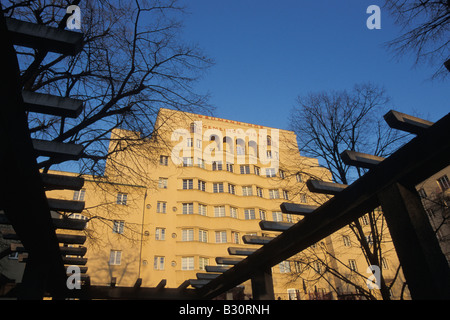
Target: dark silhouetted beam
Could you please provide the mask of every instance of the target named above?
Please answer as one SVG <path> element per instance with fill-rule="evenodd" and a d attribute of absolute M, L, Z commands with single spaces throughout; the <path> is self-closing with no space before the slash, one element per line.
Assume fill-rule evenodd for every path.
<path fill-rule="evenodd" d="M 349 150 L 345 150 L 347 151 L 342 152 L 340 156 L 344 163 L 348 165 L 364 168 L 368 169 L 372 169 L 373 168 L 384 160 L 384 158 L 368 154 L 358 152 Z"/>
<path fill-rule="evenodd" d="M 294 225 L 294 223 L 285 222 L 281 222 L 267 221 L 263 220 L 259 222 L 260 228 L 263 230 L 270 231 L 281 232 L 285 231 Z"/>
<path fill-rule="evenodd" d="M 221 273 L 225 272 L 231 268 L 228 266 L 205 266 L 205 270 L 208 272 L 217 273 Z"/>
<path fill-rule="evenodd" d="M 81 213 L 84 209 L 85 205 L 85 201 L 68 200 L 58 199 L 48 198 L 48 203 L 51 210 L 58 211 L 70 212 L 77 213 Z"/>
<path fill-rule="evenodd" d="M 311 192 L 323 194 L 335 195 L 343 190 L 348 186 L 345 184 L 341 184 L 330 182 L 309 179 L 306 183 L 307 186 L 309 191 Z"/>
<path fill-rule="evenodd" d="M 232 257 L 216 257 L 215 259 L 217 264 L 231 265 L 235 265 L 244 259 L 240 258 Z"/>
<path fill-rule="evenodd" d="M 33 92 L 27 91 L 23 91 L 22 95 L 24 102 L 24 106 L 27 111 L 46 114 L 58 116 L 74 118 L 78 117 L 83 109 L 83 101 L 69 98 L 65 98 L 47 94 Z"/>
<path fill-rule="evenodd" d="M 57 190 L 62 189 L 75 190 L 79 190 L 83 188 L 84 182 L 84 178 L 53 174 L 41 173 L 41 177 L 44 184 L 44 188 L 47 190 Z"/>
<path fill-rule="evenodd" d="M 75 160 L 79 159 L 82 155 L 84 149 L 82 145 L 69 143 L 63 143 L 44 140 L 36 139 L 32 139 L 33 147 L 38 156 L 57 157 L 61 157 L 65 159 L 70 160 L 70 159 Z"/>
<path fill-rule="evenodd" d="M 246 256 L 250 255 L 256 251 L 258 249 L 252 248 L 245 248 L 233 247 L 229 247 L 228 249 L 228 253 L 231 255 L 237 255 Z"/>
<path fill-rule="evenodd" d="M 275 237 L 260 236 L 250 235 L 244 235 L 242 238 L 244 243 L 246 244 L 250 244 L 263 245 L 275 239 Z"/>
<path fill-rule="evenodd" d="M 300 204 L 290 203 L 285 202 L 280 205 L 281 211 L 284 213 L 307 216 L 314 212 L 318 207 L 318 206 Z"/>
<path fill-rule="evenodd" d="M 222 273 L 197 273 L 196 275 L 199 280 L 211 280 L 219 276 Z"/>
<path fill-rule="evenodd" d="M 426 120 L 415 117 L 399 112 L 391 110 L 383 116 L 385 120 L 390 127 L 396 129 L 415 134 L 421 134 L 427 129 L 435 123 Z"/>

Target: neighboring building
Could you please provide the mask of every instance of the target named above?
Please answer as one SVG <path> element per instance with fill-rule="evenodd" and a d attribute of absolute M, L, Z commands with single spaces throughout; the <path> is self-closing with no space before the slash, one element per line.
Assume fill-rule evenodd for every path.
<path fill-rule="evenodd" d="M 113 130 L 109 149 L 111 157 L 106 164 L 104 175 L 100 177 L 85 176 L 86 181 L 83 190 L 74 192 L 66 191 L 49 191 L 47 196 L 85 201 L 85 211 L 71 218 L 87 219 L 87 267 L 92 285 L 109 285 L 112 281 L 118 286 L 133 286 L 138 278 L 142 279 L 142 287 L 154 287 L 164 278 L 167 282 L 166 287 L 173 288 L 190 279 L 195 279 L 198 272 L 205 272 L 206 265 L 216 265 L 215 258 L 228 256 L 227 247 L 249 246 L 242 242 L 243 235 L 261 235 L 276 236 L 278 233 L 262 231 L 259 226 L 259 220 L 298 222 L 302 217 L 280 213 L 280 203 L 285 202 L 320 204 L 326 201 L 327 197 L 310 193 L 304 184 L 309 177 L 332 181 L 330 172 L 318 164 L 318 160 L 301 156 L 298 150 L 295 133 L 290 131 L 165 109 L 161 109 L 156 120 L 154 136 L 135 145 L 122 138 L 139 137 L 139 133 L 122 130 Z M 356 277 L 359 285 L 367 290 L 364 278 L 371 276 L 366 271 L 368 266 L 351 228 L 344 228 L 298 255 L 272 268 L 276 299 L 321 299 L 358 298 L 355 288 L 330 273 L 324 262 L 349 278 Z M 397 280 L 391 291 L 394 298 L 399 298 L 404 280 L 401 271 L 397 273 L 398 261 L 390 239 L 387 235 L 383 239 L 382 250 L 385 254 L 382 269 L 387 282 Z M 15 257 L 11 257 L 7 262 L 0 260 L 0 272 L 8 277 L 18 279 L 21 269 L 11 267 Z M 246 281 L 243 292 L 247 298 L 251 297 L 251 286 Z M 369 238 L 370 229 L 362 222 Z M 376 224 L 383 224 L 381 218 Z"/>

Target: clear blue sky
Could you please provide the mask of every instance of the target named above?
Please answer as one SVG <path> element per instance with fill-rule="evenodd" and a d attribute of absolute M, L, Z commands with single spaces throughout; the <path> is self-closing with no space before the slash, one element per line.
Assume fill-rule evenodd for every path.
<path fill-rule="evenodd" d="M 431 121 L 436 121 L 450 111 L 450 81 L 430 81 L 434 70 L 427 66 L 413 67 L 412 57 L 405 57 L 399 62 L 383 47 L 384 43 L 395 38 L 402 31 L 393 23 L 393 19 L 382 7 L 384 0 L 319 0 L 280 0 L 276 1 L 260 0 L 183 0 L 191 14 L 184 18 L 185 32 L 185 41 L 196 43 L 217 63 L 197 86 L 199 92 L 209 91 L 212 96 L 210 101 L 216 108 L 215 115 L 219 117 L 284 129 L 288 129 L 289 112 L 295 102 L 297 96 L 316 91 L 351 89 L 354 84 L 370 81 L 384 87 L 392 98 L 392 108 L 402 112 L 421 115 Z M 366 26 L 366 20 L 371 15 L 366 13 L 367 7 L 372 4 L 381 6 L 381 30 L 369 30 Z"/>

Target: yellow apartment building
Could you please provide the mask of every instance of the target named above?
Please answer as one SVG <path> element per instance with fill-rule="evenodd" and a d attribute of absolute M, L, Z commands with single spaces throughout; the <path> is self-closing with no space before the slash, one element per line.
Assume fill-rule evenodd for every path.
<path fill-rule="evenodd" d="M 111 155 L 107 162 L 103 176 L 85 176 L 85 185 L 81 191 L 49 191 L 48 197 L 85 201 L 84 212 L 70 217 L 87 220 L 86 236 L 88 274 L 92 285 L 133 286 L 138 279 L 142 279 L 142 287 L 154 287 L 164 279 L 168 288 L 176 288 L 186 280 L 196 278 L 196 274 L 205 272 L 205 266 L 216 265 L 216 257 L 228 257 L 228 247 L 259 247 L 242 243 L 244 235 L 277 236 L 276 232 L 262 231 L 258 224 L 262 220 L 297 222 L 303 217 L 281 213 L 280 206 L 281 202 L 290 202 L 317 205 L 326 201 L 327 197 L 310 193 L 304 184 L 309 177 L 332 182 L 331 173 L 319 165 L 318 160 L 300 156 L 295 134 L 290 131 L 161 108 L 155 123 L 155 133 L 151 139 L 139 139 L 139 133 L 122 130 L 112 131 L 109 149 Z M 349 228 L 344 228 L 301 253 L 272 268 L 275 297 L 281 299 L 321 299 L 360 298 L 362 293 L 342 277 L 346 277 L 374 296 L 380 297 L 376 290 L 368 290 L 366 283 L 368 265 L 355 235 Z M 392 298 L 409 297 L 403 285 L 404 280 L 392 242 L 387 233 L 382 242 L 383 264 L 380 268 L 387 283 L 395 283 L 391 289 Z M 20 280 L 17 256 L 0 260 L 0 272 L 6 276 Z M 247 282 L 240 285 L 243 291 L 238 298 L 251 298 L 251 285 Z M 370 230 L 362 217 L 362 223 L 370 239 Z M 74 175 L 70 173 L 56 172 L 60 174 Z"/>

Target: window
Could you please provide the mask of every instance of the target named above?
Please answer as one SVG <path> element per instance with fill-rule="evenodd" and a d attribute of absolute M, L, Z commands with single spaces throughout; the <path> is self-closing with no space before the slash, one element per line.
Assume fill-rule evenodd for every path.
<path fill-rule="evenodd" d="M 82 190 L 78 190 L 74 191 L 73 198 L 73 200 L 82 201 L 84 201 L 85 197 L 85 189 L 80 189 Z"/>
<path fill-rule="evenodd" d="M 168 185 L 168 180 L 169 179 L 160 177 L 159 180 L 158 184 L 158 188 L 161 188 L 166 189 Z"/>
<path fill-rule="evenodd" d="M 158 201 L 157 204 L 157 208 L 156 212 L 159 213 L 166 213 L 167 203 L 162 201 Z"/>
<path fill-rule="evenodd" d="M 182 209 L 182 214 L 193 214 L 193 203 L 183 203 L 182 205 L 183 211 Z"/>
<path fill-rule="evenodd" d="M 423 198 L 427 198 L 427 195 L 424 189 L 422 188 L 421 187 L 418 191 L 420 197 Z"/>
<path fill-rule="evenodd" d="M 127 194 L 122 193 L 118 193 L 117 196 L 116 203 L 122 205 L 126 205 L 127 203 Z"/>
<path fill-rule="evenodd" d="M 272 212 L 273 220 L 273 221 L 278 222 L 284 221 L 283 220 L 282 212 Z"/>
<path fill-rule="evenodd" d="M 205 163 L 204 159 L 200 158 L 197 158 L 198 167 L 203 168 L 201 169 L 205 169 Z"/>
<path fill-rule="evenodd" d="M 287 289 L 288 297 L 289 300 L 300 300 L 300 292 L 299 290 L 294 288 L 289 288 L 291 289 Z"/>
<path fill-rule="evenodd" d="M 283 190 L 283 197 L 285 200 L 289 200 L 289 192 L 287 190 Z"/>
<path fill-rule="evenodd" d="M 244 216 L 246 220 L 251 220 L 255 219 L 255 209 L 245 209 L 244 212 Z"/>
<path fill-rule="evenodd" d="M 182 262 L 181 269 L 184 270 L 194 270 L 194 257 L 182 257 Z"/>
<path fill-rule="evenodd" d="M 265 169 L 266 171 L 266 177 L 275 177 L 276 175 L 275 169 L 273 168 L 267 168 Z"/>
<path fill-rule="evenodd" d="M 212 164 L 212 170 L 215 171 L 222 170 L 222 164 L 223 163 L 214 161 Z"/>
<path fill-rule="evenodd" d="M 271 137 L 269 134 L 267 137 L 267 146 L 271 146 L 272 142 L 271 144 Z"/>
<path fill-rule="evenodd" d="M 253 195 L 252 190 L 252 186 L 242 186 L 242 192 L 243 196 L 251 196 Z"/>
<path fill-rule="evenodd" d="M 157 270 L 164 270 L 165 258 L 164 256 L 154 256 L 154 269 Z"/>
<path fill-rule="evenodd" d="M 202 148 L 202 140 L 200 139 L 196 139 L 196 147 L 198 148 Z"/>
<path fill-rule="evenodd" d="M 168 166 L 168 161 L 169 157 L 165 155 L 160 155 L 160 160 L 159 164 L 164 166 Z"/>
<path fill-rule="evenodd" d="M 122 251 L 116 250 L 111 250 L 110 253 L 109 265 L 120 265 L 121 263 L 121 257 Z"/>
<path fill-rule="evenodd" d="M 388 269 L 388 267 L 387 260 L 384 258 L 381 259 L 382 268 L 384 269 Z"/>
<path fill-rule="evenodd" d="M 192 122 L 190 125 L 190 133 L 195 133 L 197 129 L 197 127 L 196 123 Z"/>
<path fill-rule="evenodd" d="M 216 231 L 215 234 L 216 243 L 226 243 L 227 241 L 227 236 L 226 231 Z"/>
<path fill-rule="evenodd" d="M 260 209 L 259 212 L 260 221 L 261 220 L 266 220 L 266 211 Z"/>
<path fill-rule="evenodd" d="M 290 273 L 291 271 L 290 262 L 285 260 L 280 263 L 279 262 L 279 267 L 280 273 Z"/>
<path fill-rule="evenodd" d="M 236 147 L 237 156 L 238 155 L 245 155 L 245 146 L 239 145 L 239 143 Z"/>
<path fill-rule="evenodd" d="M 205 267 L 209 265 L 209 260 L 208 258 L 200 257 L 199 258 L 199 269 L 202 270 L 206 270 L 206 268 Z"/>
<path fill-rule="evenodd" d="M 357 271 L 357 268 L 356 261 L 352 259 L 349 259 L 348 261 L 350 270 L 355 271 Z"/>
<path fill-rule="evenodd" d="M 447 175 L 445 175 L 437 179 L 437 181 L 442 191 L 444 191 L 450 188 L 450 183 L 449 179 Z"/>
<path fill-rule="evenodd" d="M 313 270 L 317 273 L 322 273 L 322 263 L 319 261 L 314 261 L 312 265 Z"/>
<path fill-rule="evenodd" d="M 301 193 L 300 196 L 300 202 L 303 203 L 307 203 L 307 195 L 305 193 Z"/>
<path fill-rule="evenodd" d="M 183 157 L 183 167 L 192 167 L 193 165 L 193 158 L 191 157 Z"/>
<path fill-rule="evenodd" d="M 236 232 L 232 231 L 231 234 L 231 239 L 232 243 L 238 244 L 240 243 L 239 241 L 240 237 L 239 236 L 239 232 Z"/>
<path fill-rule="evenodd" d="M 250 174 L 250 166 L 248 165 L 241 165 L 240 168 L 240 173 L 243 174 Z"/>
<path fill-rule="evenodd" d="M 302 182 L 303 180 L 302 179 L 302 175 L 299 173 L 297 173 L 296 176 L 296 181 L 298 182 Z"/>
<path fill-rule="evenodd" d="M 263 189 L 259 187 L 256 187 L 256 192 L 258 197 L 263 197 Z"/>
<path fill-rule="evenodd" d="M 215 206 L 214 209 L 214 216 L 217 217 L 224 217 L 226 216 L 225 211 L 225 206 Z"/>
<path fill-rule="evenodd" d="M 349 236 L 345 235 L 343 235 L 342 239 L 345 247 L 351 247 L 351 241 Z"/>
<path fill-rule="evenodd" d="M 208 241 L 208 231 L 206 230 L 199 229 L 199 241 L 202 242 L 207 243 Z"/>
<path fill-rule="evenodd" d="M 369 219 L 367 215 L 365 215 L 361 217 L 361 220 L 362 224 L 366 226 L 369 225 Z"/>
<path fill-rule="evenodd" d="M 260 167 L 256 166 L 254 166 L 254 174 L 259 176 L 260 174 Z"/>
<path fill-rule="evenodd" d="M 216 193 L 222 193 L 224 191 L 223 188 L 223 183 L 214 183 L 213 186 L 213 192 Z"/>
<path fill-rule="evenodd" d="M 182 241 L 193 241 L 194 239 L 194 230 L 192 229 L 182 229 Z"/>
<path fill-rule="evenodd" d="M 280 169 L 279 172 L 280 179 L 281 177 L 283 180 L 286 176 L 284 171 Z"/>
<path fill-rule="evenodd" d="M 279 197 L 279 193 L 278 189 L 269 189 L 269 199 L 278 199 Z"/>
<path fill-rule="evenodd" d="M 192 147 L 193 145 L 193 139 L 191 138 L 187 138 L 187 147 Z"/>
<path fill-rule="evenodd" d="M 201 180 L 198 180 L 198 190 L 203 191 L 207 190 L 206 189 L 206 182 Z"/>
<path fill-rule="evenodd" d="M 226 170 L 230 172 L 234 172 L 234 165 L 230 163 L 227 163 L 226 166 Z"/>
<path fill-rule="evenodd" d="M 293 216 L 290 214 L 286 214 L 286 221 L 292 223 L 293 221 Z"/>
<path fill-rule="evenodd" d="M 183 179 L 183 189 L 185 190 L 189 189 L 193 189 L 193 179 Z"/>
<path fill-rule="evenodd" d="M 237 208 L 233 207 L 230 207 L 230 217 L 234 218 L 238 218 L 238 215 Z"/>
<path fill-rule="evenodd" d="M 235 194 L 235 185 L 231 184 L 228 184 L 228 192 L 231 194 Z"/>
<path fill-rule="evenodd" d="M 122 221 L 114 220 L 113 225 L 113 233 L 122 234 L 123 234 L 124 228 L 124 221 Z"/>
<path fill-rule="evenodd" d="M 198 214 L 200 215 L 207 216 L 207 206 L 203 204 L 198 204 Z"/>
<path fill-rule="evenodd" d="M 164 228 L 156 228 L 155 233 L 155 240 L 165 240 L 165 233 L 166 229 Z"/>

